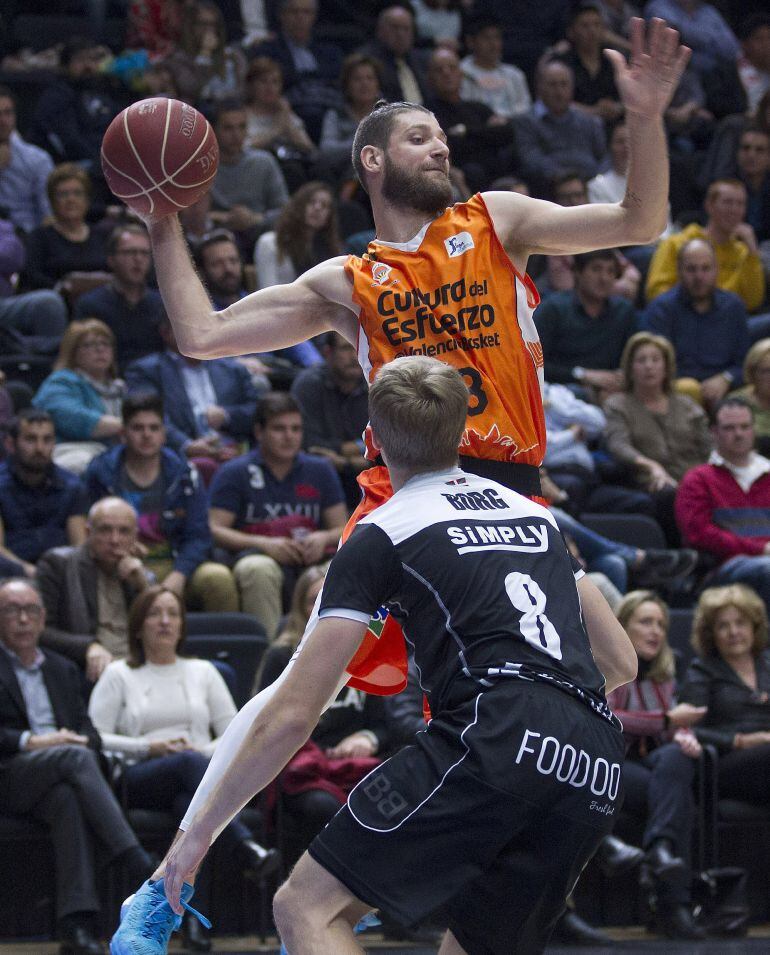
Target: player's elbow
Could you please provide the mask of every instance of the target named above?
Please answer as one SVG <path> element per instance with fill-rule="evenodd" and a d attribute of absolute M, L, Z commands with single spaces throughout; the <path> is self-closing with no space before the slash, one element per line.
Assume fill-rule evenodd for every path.
<path fill-rule="evenodd" d="M 621 684 L 629 683 L 636 679 L 638 672 L 638 657 L 632 646 L 629 646 L 624 655 L 624 659 L 621 671 Z"/>
<path fill-rule="evenodd" d="M 667 226 L 667 213 L 665 210 L 661 215 L 636 221 L 633 226 L 631 244 L 640 245 L 651 245 L 657 243 Z"/>
<path fill-rule="evenodd" d="M 611 671 L 605 674 L 606 691 L 610 692 L 625 684 L 632 682 L 636 678 L 638 671 L 638 660 L 635 650 L 628 640 L 628 646 L 623 646 L 616 655 L 612 666 L 607 669 Z"/>

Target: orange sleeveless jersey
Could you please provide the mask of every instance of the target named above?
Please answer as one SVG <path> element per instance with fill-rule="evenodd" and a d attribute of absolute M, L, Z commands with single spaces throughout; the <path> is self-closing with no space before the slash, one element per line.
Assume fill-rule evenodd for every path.
<path fill-rule="evenodd" d="M 461 454 L 484 459 L 541 465 L 545 447 L 545 427 L 542 400 L 542 351 L 532 315 L 540 297 L 528 276 L 517 273 L 501 244 L 481 194 L 456 205 L 431 222 L 413 249 L 395 249 L 374 239 L 363 258 L 349 256 L 345 268 L 353 283 L 353 300 L 360 307 L 358 358 L 370 382 L 381 366 L 396 357 L 419 354 L 437 358 L 459 369 L 470 390 L 467 424 L 460 446 Z"/>

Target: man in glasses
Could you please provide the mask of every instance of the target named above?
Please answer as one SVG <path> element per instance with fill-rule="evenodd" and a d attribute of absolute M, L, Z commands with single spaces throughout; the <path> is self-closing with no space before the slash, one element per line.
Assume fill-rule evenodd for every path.
<path fill-rule="evenodd" d="M 75 308 L 75 319 L 99 318 L 111 328 L 116 337 L 116 357 L 121 373 L 130 362 L 145 355 L 163 350 L 163 342 L 158 328 L 165 312 L 158 290 L 147 287 L 152 265 L 150 242 L 145 228 L 135 222 L 116 227 L 107 241 L 107 263 L 112 276 L 111 283 L 88 292 L 79 299 Z"/>
<path fill-rule="evenodd" d="M 58 931 L 62 951 L 74 955 L 97 955 L 103 951 L 96 934 L 100 904 L 93 861 L 95 842 L 112 863 L 117 862 L 130 877 L 140 878 L 150 872 L 151 861 L 139 844 L 100 769 L 97 754 L 102 743 L 87 714 L 80 693 L 80 675 L 74 664 L 50 650 L 41 651 L 39 640 L 45 624 L 45 611 L 40 593 L 30 581 L 13 577 L 0 583 L 0 803 L 4 812 L 26 816 L 46 824 L 53 847 Z"/>

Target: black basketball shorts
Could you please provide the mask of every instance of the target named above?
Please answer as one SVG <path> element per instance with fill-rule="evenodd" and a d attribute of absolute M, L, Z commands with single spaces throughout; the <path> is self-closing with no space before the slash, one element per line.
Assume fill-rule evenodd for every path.
<path fill-rule="evenodd" d="M 413 925 L 440 908 L 458 940 L 471 955 L 541 952 L 580 872 L 611 828 L 622 801 L 621 770 L 624 743 L 619 731 L 572 696 L 547 685 L 502 678 L 495 685 L 434 718 L 412 743 L 375 769 L 353 789 L 346 804 L 309 847 L 310 855 L 364 902 L 384 910 L 405 925 Z"/>

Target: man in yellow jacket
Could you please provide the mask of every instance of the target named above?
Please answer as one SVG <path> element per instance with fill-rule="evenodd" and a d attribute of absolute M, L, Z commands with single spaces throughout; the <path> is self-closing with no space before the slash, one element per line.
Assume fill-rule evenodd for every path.
<path fill-rule="evenodd" d="M 677 267 L 678 254 L 683 245 L 694 238 L 702 238 L 711 243 L 715 250 L 718 269 L 717 288 L 739 295 L 750 313 L 755 311 L 762 305 L 765 295 L 765 279 L 754 229 L 745 221 L 747 198 L 745 186 L 738 180 L 724 179 L 713 182 L 708 188 L 704 204 L 708 218 L 705 227 L 695 223 L 661 241 L 651 261 L 646 284 L 646 296 L 648 301 L 673 287 L 678 280 Z"/>

